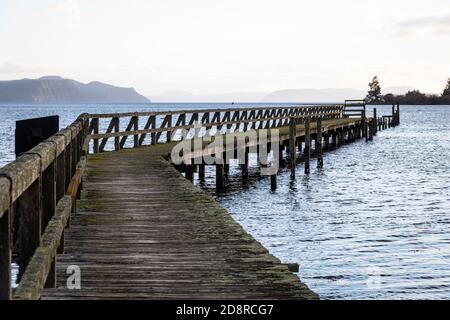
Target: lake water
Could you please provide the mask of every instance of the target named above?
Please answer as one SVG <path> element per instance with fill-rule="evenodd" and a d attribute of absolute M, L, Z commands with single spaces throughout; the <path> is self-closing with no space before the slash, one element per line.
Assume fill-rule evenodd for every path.
<path fill-rule="evenodd" d="M 313 160 L 311 175 L 303 175 L 303 167 L 300 163 L 297 176 L 292 182 L 288 168 L 281 169 L 277 191 L 271 193 L 268 178 L 259 176 L 257 165 L 250 166 L 250 180 L 243 181 L 238 167 L 231 167 L 225 192 L 216 195 L 214 187 L 214 171 L 208 168 L 206 183 L 194 182 L 215 195 L 220 202 L 247 231 L 284 262 L 296 262 L 300 264 L 300 278 L 324 299 L 450 299 L 450 161 L 450 106 L 402 106 L 401 111 L 401 125 L 378 133 L 372 142 L 359 141 L 325 154 L 323 170 L 317 170 Z M 80 106 L 0 106 L 3 121 L 0 124 L 0 166 L 14 159 L 13 150 L 14 120 L 54 114 L 61 114 L 61 126 L 67 125 L 82 112 L 107 112 L 222 107 L 231 105 L 213 104 L 192 105 L 150 104 L 152 105 Z M 378 106 L 379 114 L 390 114 L 390 107 Z"/>

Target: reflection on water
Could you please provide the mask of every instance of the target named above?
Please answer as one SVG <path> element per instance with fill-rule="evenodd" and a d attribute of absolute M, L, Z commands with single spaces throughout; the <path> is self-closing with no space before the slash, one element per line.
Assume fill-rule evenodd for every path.
<path fill-rule="evenodd" d="M 238 167 L 231 167 L 227 190 L 218 196 L 220 203 L 258 240 L 284 262 L 298 262 L 300 266 L 299 277 L 324 299 L 417 298 L 450 299 L 450 124 L 450 107 L 405 107 L 401 111 L 401 126 L 383 131 L 372 142 L 366 143 L 362 141 L 345 146 L 326 154 L 323 170 L 314 169 L 308 177 L 303 174 L 303 167 L 301 163 L 295 181 L 291 181 L 289 168 L 283 169 L 278 179 L 278 190 L 271 193 L 269 179 L 258 175 L 258 167 L 253 167 L 253 174 L 248 182 L 243 182 Z M 214 193 L 214 171 L 210 170 L 204 188 Z M 389 114 L 390 108 L 381 107 L 383 114 Z"/>

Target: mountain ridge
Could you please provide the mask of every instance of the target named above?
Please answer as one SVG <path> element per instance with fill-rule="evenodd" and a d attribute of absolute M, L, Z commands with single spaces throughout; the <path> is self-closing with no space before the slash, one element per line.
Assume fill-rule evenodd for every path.
<path fill-rule="evenodd" d="M 59 76 L 46 76 L 36 79 L 28 79 L 0 81 L 0 102 L 7 103 L 148 103 L 152 101 L 141 95 L 133 88 L 127 88 L 115 86 L 97 81 L 93 81 L 86 84 L 72 79 L 65 79 Z"/>
<path fill-rule="evenodd" d="M 190 103 L 195 102 L 218 102 L 227 103 L 231 102 L 242 103 L 260 102 L 273 103 L 281 102 L 296 103 L 336 103 L 343 102 L 348 99 L 364 99 L 368 91 L 359 89 L 347 88 L 328 88 L 322 89 L 304 88 L 302 89 L 291 89 L 279 90 L 271 92 L 235 92 L 219 94 L 196 94 L 183 90 L 171 90 L 159 95 L 148 95 L 155 102 L 186 102 Z M 386 87 L 382 92 L 397 94 L 404 94 L 409 91 L 414 90 L 414 88 L 406 86 L 399 86 L 397 87 Z"/>

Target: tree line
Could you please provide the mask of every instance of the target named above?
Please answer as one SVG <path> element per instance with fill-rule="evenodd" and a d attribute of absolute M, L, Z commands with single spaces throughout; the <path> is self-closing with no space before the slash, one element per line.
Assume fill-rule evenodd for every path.
<path fill-rule="evenodd" d="M 429 104 L 432 105 L 450 105 L 450 77 L 447 81 L 446 85 L 442 94 L 441 95 L 433 94 L 427 94 L 423 93 L 418 90 L 414 90 L 410 91 L 403 95 L 397 95 L 390 93 L 382 95 L 381 87 L 377 76 L 375 76 L 369 84 L 369 90 L 367 95 L 365 101 L 370 104 L 394 104 L 398 103 L 402 104 L 425 105 Z"/>

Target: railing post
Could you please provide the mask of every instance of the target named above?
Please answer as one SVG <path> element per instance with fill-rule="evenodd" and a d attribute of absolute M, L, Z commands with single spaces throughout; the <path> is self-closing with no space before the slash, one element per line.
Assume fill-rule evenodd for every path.
<path fill-rule="evenodd" d="M 43 233 L 48 223 L 55 214 L 56 202 L 56 163 L 57 159 L 55 159 L 50 165 L 42 174 L 42 224 L 41 229 Z"/>
<path fill-rule="evenodd" d="M 296 147 L 295 143 L 296 137 L 296 119 L 292 117 L 291 116 L 289 123 L 289 151 L 290 159 L 291 177 L 295 178 L 296 164 Z"/>
<path fill-rule="evenodd" d="M 167 142 L 171 142 L 172 140 L 172 131 L 170 131 L 170 128 L 167 132 Z M 169 129 L 172 125 L 172 115 L 168 115 L 168 121 L 167 126 Z"/>
<path fill-rule="evenodd" d="M 311 142 L 310 133 L 310 118 L 309 116 L 305 118 L 305 146 L 304 150 L 305 160 L 305 173 L 308 174 L 310 173 L 310 146 Z"/>
<path fill-rule="evenodd" d="M 316 135 L 316 150 L 318 161 L 317 159 L 317 164 L 318 168 L 322 168 L 323 166 L 323 162 L 322 143 L 322 120 L 319 116 L 317 120 Z"/>
<path fill-rule="evenodd" d="M 114 132 L 118 133 L 119 131 L 120 133 L 120 119 L 119 117 L 115 117 L 114 120 Z M 115 137 L 114 140 L 115 151 L 121 150 L 120 149 L 120 137 Z"/>
<path fill-rule="evenodd" d="M 17 216 L 19 217 L 20 233 L 19 273 L 19 279 L 22 276 L 27 266 L 37 247 L 39 247 L 41 243 L 41 234 L 42 204 L 41 200 L 42 188 L 42 180 L 39 176 L 32 184 L 19 198 L 17 202 Z"/>
<path fill-rule="evenodd" d="M 5 212 L 4 212 L 0 219 L 0 300 L 12 300 L 12 295 L 11 276 L 12 250 L 13 245 L 12 242 L 12 224 L 13 226 L 12 217 L 12 206 Z"/>
<path fill-rule="evenodd" d="M 134 131 L 138 131 L 139 129 L 139 117 L 137 116 L 134 117 L 134 122 L 133 129 Z M 134 136 L 134 146 L 135 148 L 139 146 L 139 136 L 140 135 L 136 134 Z"/>
<path fill-rule="evenodd" d="M 93 133 L 95 134 L 99 134 L 99 120 L 98 118 L 94 118 L 92 119 L 93 125 Z M 98 153 L 99 151 L 99 139 L 97 138 L 95 139 L 93 139 L 93 153 Z"/>
<path fill-rule="evenodd" d="M 66 150 L 67 146 L 62 153 L 57 157 L 56 172 L 56 204 L 65 194 L 66 188 L 67 188 L 66 184 L 66 180 L 70 180 L 66 177 L 66 154 L 67 154 L 71 153 Z M 63 253 L 64 249 L 64 233 L 63 231 L 61 242 L 59 248 L 58 253 Z"/>

